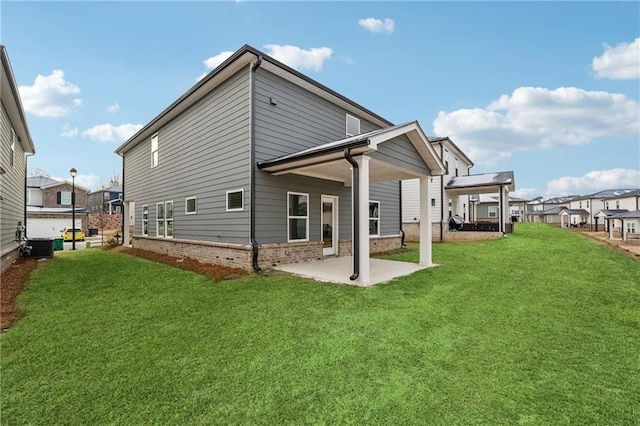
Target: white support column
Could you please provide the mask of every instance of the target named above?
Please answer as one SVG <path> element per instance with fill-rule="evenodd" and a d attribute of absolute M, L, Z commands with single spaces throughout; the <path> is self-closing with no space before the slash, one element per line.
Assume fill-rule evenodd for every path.
<path fill-rule="evenodd" d="M 420 177 L 419 189 L 420 221 L 420 234 L 419 238 L 420 244 L 420 255 L 419 264 L 425 266 L 432 266 L 432 237 L 431 214 L 431 205 L 429 193 L 429 177 Z"/>
<path fill-rule="evenodd" d="M 612 220 L 606 219 L 607 220 L 608 230 L 608 238 L 611 239 L 613 238 L 613 226 Z"/>
<path fill-rule="evenodd" d="M 358 285 L 365 286 L 370 285 L 370 259 L 369 226 L 369 184 L 370 180 L 369 169 L 369 165 L 370 157 L 362 156 L 355 158 L 358 164 L 359 170 L 359 233 L 359 276 L 357 280 Z"/>

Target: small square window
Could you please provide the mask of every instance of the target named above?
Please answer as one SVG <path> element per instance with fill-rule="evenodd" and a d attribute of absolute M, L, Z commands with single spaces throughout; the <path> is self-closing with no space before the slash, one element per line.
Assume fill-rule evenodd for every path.
<path fill-rule="evenodd" d="M 239 189 L 241 190 L 226 191 L 226 211 L 242 211 L 243 209 L 244 193 L 243 189 Z"/>
<path fill-rule="evenodd" d="M 185 199 L 185 214 L 196 214 L 197 210 L 197 201 L 196 197 L 190 197 Z"/>

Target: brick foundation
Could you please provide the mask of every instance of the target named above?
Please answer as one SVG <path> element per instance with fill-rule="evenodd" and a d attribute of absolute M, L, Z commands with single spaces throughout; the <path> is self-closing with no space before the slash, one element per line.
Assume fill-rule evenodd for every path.
<path fill-rule="evenodd" d="M 445 242 L 465 242 L 474 241 L 493 240 L 498 239 L 503 237 L 503 233 L 499 232 L 484 232 L 462 231 L 450 232 L 446 231 L 444 235 L 445 235 Z"/>
<path fill-rule="evenodd" d="M 466 231 L 448 232 L 448 222 L 442 226 L 444 226 L 444 241 L 472 241 L 491 240 L 500 238 L 504 235 L 499 232 L 474 232 Z M 419 242 L 419 230 L 420 224 L 415 222 L 405 222 L 403 225 L 403 230 L 405 233 L 405 241 L 410 242 Z M 432 242 L 440 242 L 440 222 L 432 222 Z"/>
<path fill-rule="evenodd" d="M 134 236 L 131 240 L 133 248 L 156 252 L 178 258 L 189 257 L 202 262 L 243 269 L 252 271 L 252 245 L 232 244 L 138 236 Z M 282 264 L 301 263 L 324 259 L 322 241 L 312 241 L 310 242 L 301 242 L 274 244 L 260 244 L 258 263 L 261 268 L 266 269 Z M 370 239 L 370 252 L 374 254 L 394 250 L 401 247 L 401 236 L 388 236 L 386 237 L 376 237 Z M 339 242 L 338 256 L 351 256 L 351 240 L 343 240 Z"/>

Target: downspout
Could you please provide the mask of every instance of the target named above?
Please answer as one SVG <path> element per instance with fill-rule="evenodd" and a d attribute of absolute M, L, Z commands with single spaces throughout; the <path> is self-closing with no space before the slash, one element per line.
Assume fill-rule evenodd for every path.
<path fill-rule="evenodd" d="M 402 199 L 402 181 L 399 181 L 399 215 L 400 223 L 401 243 L 401 247 L 405 247 L 406 246 L 405 241 L 405 233 L 403 229 L 403 220 Z"/>
<path fill-rule="evenodd" d="M 25 172 L 24 177 L 25 181 L 24 188 L 24 199 L 23 220 L 23 224 L 25 228 L 23 237 L 26 239 L 28 229 L 27 228 L 27 183 L 28 157 L 31 156 L 35 155 L 35 153 L 25 153 Z"/>
<path fill-rule="evenodd" d="M 350 149 L 345 147 L 344 154 L 345 158 L 352 166 L 352 176 L 353 198 L 352 202 L 353 204 L 353 229 L 354 231 L 352 236 L 353 246 L 353 273 L 350 277 L 350 281 L 355 281 L 359 275 L 359 234 L 360 236 L 359 224 L 359 167 L 357 162 L 353 158 L 350 153 Z"/>
<path fill-rule="evenodd" d="M 124 246 L 125 240 L 125 210 L 124 206 L 125 194 L 125 158 L 122 154 L 122 197 L 121 201 L 122 205 L 121 210 L 121 229 L 122 243 Z M 131 239 L 131 235 L 129 235 L 128 242 L 129 244 Z M 135 218 L 135 211 L 134 216 Z"/>
<path fill-rule="evenodd" d="M 259 246 L 255 238 L 256 232 L 256 228 L 255 223 L 256 219 L 255 174 L 256 162 L 255 157 L 255 76 L 255 72 L 261 65 L 263 59 L 262 55 L 258 55 L 256 63 L 252 66 L 250 76 L 250 124 L 251 128 L 250 133 L 250 191 L 251 195 L 250 200 L 250 241 L 252 248 L 252 266 L 255 272 L 260 273 L 262 270 L 258 264 Z"/>
<path fill-rule="evenodd" d="M 448 167 L 445 171 L 445 175 L 441 175 L 441 206 L 440 235 L 440 241 L 443 242 L 444 240 L 444 229 L 443 225 L 444 219 L 444 207 L 445 203 L 444 196 L 444 184 L 445 186 L 444 179 L 448 171 Z M 441 161 L 444 161 L 444 147 L 441 141 L 440 143 L 441 151 L 440 155 Z M 448 201 L 447 204 L 448 206 Z"/>

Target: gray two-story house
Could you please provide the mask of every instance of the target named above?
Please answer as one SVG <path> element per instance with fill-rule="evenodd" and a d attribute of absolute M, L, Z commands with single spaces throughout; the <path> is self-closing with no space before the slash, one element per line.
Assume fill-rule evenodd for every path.
<path fill-rule="evenodd" d="M 21 239 L 25 237 L 26 216 L 25 209 L 25 182 L 27 166 L 27 156 L 35 154 L 35 148 L 29 130 L 16 82 L 5 46 L 0 45 L 0 96 L 1 100 L 0 117 L 0 260 L 0 270 L 6 270 L 18 256 L 18 250 Z"/>
<path fill-rule="evenodd" d="M 369 254 L 401 247 L 401 179 L 419 178 L 424 208 L 419 214 L 426 219 L 430 215 L 428 182 L 431 175 L 442 175 L 445 167 L 416 121 L 396 125 L 308 77 L 253 48 L 245 45 L 152 120 L 116 150 L 123 160 L 124 242 L 139 248 L 257 271 L 280 264 L 311 261 L 333 256 L 352 256 L 354 283 L 365 285 L 369 282 Z M 420 262 L 431 265 L 431 229 L 425 226 Z M 134 235 L 129 235 L 129 217 L 135 218 Z"/>

